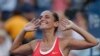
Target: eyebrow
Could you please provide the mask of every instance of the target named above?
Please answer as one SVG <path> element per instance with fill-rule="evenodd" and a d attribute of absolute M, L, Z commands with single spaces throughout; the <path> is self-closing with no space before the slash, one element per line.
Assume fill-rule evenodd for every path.
<path fill-rule="evenodd" d="M 48 16 L 50 15 L 46 15 L 44 16 Z"/>

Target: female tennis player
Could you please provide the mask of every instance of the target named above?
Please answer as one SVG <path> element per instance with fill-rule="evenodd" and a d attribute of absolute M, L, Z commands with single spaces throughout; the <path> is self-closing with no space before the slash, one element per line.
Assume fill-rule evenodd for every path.
<path fill-rule="evenodd" d="M 68 55 L 71 49 L 72 50 L 79 50 L 83 49 L 90 48 L 98 44 L 98 43 L 94 36 L 91 35 L 91 34 L 84 30 L 79 27 L 71 21 L 67 19 L 62 19 L 60 20 L 57 14 L 53 12 L 49 11 L 45 11 L 41 13 L 40 18 L 41 19 L 34 20 L 34 19 L 24 27 L 24 28 L 17 37 L 14 42 L 11 49 L 11 53 L 14 55 L 25 55 L 23 56 L 27 55 L 32 54 L 32 56 L 68 56 Z M 22 42 L 24 38 L 25 33 L 31 31 L 35 32 L 37 29 L 38 26 L 42 31 L 43 33 L 43 38 L 39 40 L 37 39 L 30 42 L 26 44 L 22 44 Z M 68 37 L 66 32 L 69 30 L 73 30 L 77 32 L 83 36 L 85 40 L 78 40 L 74 39 L 70 36 L 69 35 Z M 63 32 L 63 34 L 62 38 L 59 38 L 59 36 L 55 36 L 56 32 L 58 28 Z"/>

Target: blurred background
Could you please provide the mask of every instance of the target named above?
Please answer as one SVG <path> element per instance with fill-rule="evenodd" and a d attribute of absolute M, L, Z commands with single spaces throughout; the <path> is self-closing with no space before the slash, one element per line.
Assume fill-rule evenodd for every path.
<path fill-rule="evenodd" d="M 86 30 L 95 36 L 100 43 L 100 0 L 0 0 L 0 56 L 10 56 L 9 51 L 14 40 L 19 32 L 23 29 L 24 25 L 28 23 L 31 19 L 36 18 L 38 18 L 41 12 L 45 10 L 50 10 L 55 11 L 61 15 L 64 15 L 60 17 L 62 18 L 64 17 L 68 18 L 78 25 L 80 27 Z M 71 51 L 69 56 L 100 56 L 100 44 L 96 46 L 95 47 L 83 50 L 73 50 Z M 30 32 L 28 32 L 25 36 L 25 40 L 23 41 L 23 45 L 24 44 L 36 38 L 37 38 L 37 39 L 42 37 L 41 29 L 40 31 L 39 29 L 36 33 Z M 76 39 L 82 40 L 83 39 L 82 36 L 81 36 L 77 33 L 73 31 L 72 34 L 75 38 Z M 35 35 L 35 38 L 31 37 Z"/>

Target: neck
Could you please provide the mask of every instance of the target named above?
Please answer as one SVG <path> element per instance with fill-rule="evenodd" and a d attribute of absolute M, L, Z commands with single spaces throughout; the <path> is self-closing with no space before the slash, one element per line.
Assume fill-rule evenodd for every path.
<path fill-rule="evenodd" d="M 55 36 L 54 29 L 49 29 L 51 30 L 43 30 L 43 41 L 47 43 L 47 42 L 50 43 L 48 42 L 53 42 L 55 40 Z"/>

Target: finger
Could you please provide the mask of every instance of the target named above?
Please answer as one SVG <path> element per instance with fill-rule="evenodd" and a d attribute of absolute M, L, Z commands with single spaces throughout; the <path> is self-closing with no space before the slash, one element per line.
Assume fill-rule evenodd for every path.
<path fill-rule="evenodd" d="M 61 30 L 63 30 L 63 31 L 67 29 L 67 28 L 63 23 L 61 26 Z"/>
<path fill-rule="evenodd" d="M 66 28 L 66 29 L 70 27 L 71 26 L 67 24 L 63 22 L 62 21 L 61 25 Z"/>
<path fill-rule="evenodd" d="M 60 21 L 66 23 L 64 24 L 69 24 L 69 22 L 65 20 Z"/>
<path fill-rule="evenodd" d="M 70 24 L 69 23 L 65 21 L 62 21 L 60 22 L 66 25 Z"/>
<path fill-rule="evenodd" d="M 64 21 L 68 22 L 68 19 L 63 19 L 60 21 Z"/>
<path fill-rule="evenodd" d="M 36 19 L 34 17 L 31 21 L 32 24 Z"/>
<path fill-rule="evenodd" d="M 35 24 L 40 21 L 40 19 L 36 19 L 35 23 L 34 21 Z"/>
<path fill-rule="evenodd" d="M 39 19 L 36 19 L 34 22 L 35 25 L 37 23 Z"/>
<path fill-rule="evenodd" d="M 70 20 L 65 18 L 61 20 L 67 21 Z"/>
<path fill-rule="evenodd" d="M 35 22 L 35 26 L 36 25 L 40 24 L 41 20 L 39 19 Z"/>
<path fill-rule="evenodd" d="M 57 29 L 61 30 L 65 30 L 65 28 L 66 27 L 62 26 Z"/>
<path fill-rule="evenodd" d="M 60 25 L 64 22 L 62 21 L 60 21 L 59 24 Z"/>
<path fill-rule="evenodd" d="M 64 29 L 66 27 L 65 24 L 61 23 L 60 22 L 59 27 L 60 29 Z"/>
<path fill-rule="evenodd" d="M 36 25 L 36 28 L 40 26 L 41 25 Z"/>
<path fill-rule="evenodd" d="M 62 22 L 61 25 L 61 26 L 66 27 L 66 24 Z"/>

